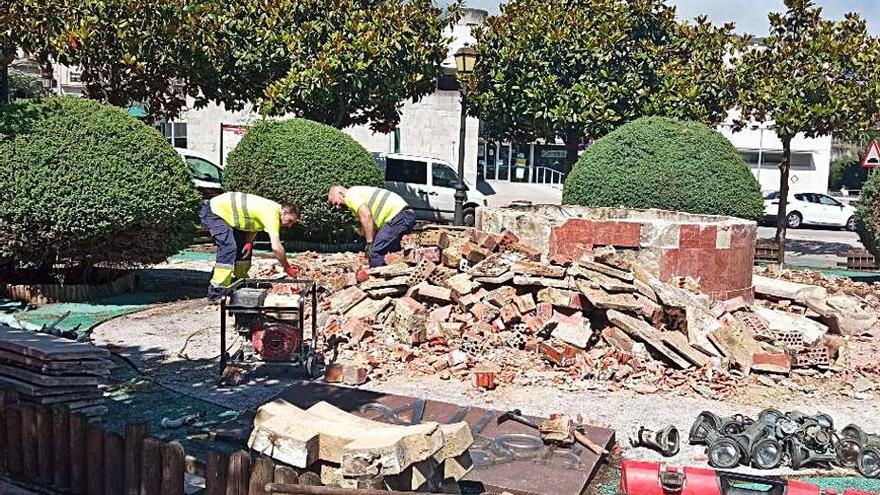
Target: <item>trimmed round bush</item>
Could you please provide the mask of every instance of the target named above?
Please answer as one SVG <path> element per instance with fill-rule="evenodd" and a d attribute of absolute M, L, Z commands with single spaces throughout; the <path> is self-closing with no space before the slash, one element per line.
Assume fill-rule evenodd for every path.
<path fill-rule="evenodd" d="M 876 259 L 880 259 L 880 173 L 874 171 L 862 188 L 860 197 L 856 205 L 857 229 L 861 240 L 864 246 L 874 255 Z"/>
<path fill-rule="evenodd" d="M 384 187 L 383 175 L 369 153 L 351 137 L 333 127 L 303 119 L 295 118 L 287 120 L 265 120 L 257 123 L 229 154 L 223 180 L 224 190 L 256 194 L 280 202 L 296 202 L 303 208 L 303 219 L 295 234 L 298 239 L 313 242 L 349 242 L 357 237 L 355 217 L 346 209 L 333 209 L 326 200 L 331 185 L 339 184 L 347 186 L 364 185 Z"/>
<path fill-rule="evenodd" d="M 31 101 L 0 108 L 0 262 L 5 270 L 38 275 L 101 263 L 128 266 L 160 262 L 191 243 L 194 236 L 200 197 L 181 158 L 158 132 L 126 114 L 123 110 L 85 99 L 67 97 Z"/>
<path fill-rule="evenodd" d="M 585 151 L 564 183 L 563 203 L 595 207 L 615 207 L 674 210 L 697 214 L 724 215 L 754 220 L 761 219 L 764 209 L 760 187 L 736 149 L 723 135 L 703 124 L 694 122 L 684 122 L 662 117 L 647 117 L 626 124 L 598 140 Z"/>

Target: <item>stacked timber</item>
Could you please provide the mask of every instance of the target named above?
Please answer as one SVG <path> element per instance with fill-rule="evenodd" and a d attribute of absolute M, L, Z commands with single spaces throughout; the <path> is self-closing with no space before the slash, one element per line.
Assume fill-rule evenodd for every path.
<path fill-rule="evenodd" d="M 72 411 L 91 417 L 102 415 L 107 412 L 100 386 L 105 383 L 110 371 L 109 352 L 88 344 L 80 343 L 46 334 L 41 334 L 0 325 L 0 387 L 9 387 L 17 391 L 22 401 L 38 405 L 48 406 L 63 405 Z"/>
<path fill-rule="evenodd" d="M 403 491 L 455 491 L 458 482 L 473 466 L 467 450 L 474 441 L 468 423 L 442 424 L 431 422 L 403 426 L 377 422 L 353 415 L 321 401 L 305 411 L 283 400 L 277 400 L 259 408 L 248 444 L 252 449 L 294 467 L 320 473 L 322 485 L 346 488 L 373 488 Z"/>

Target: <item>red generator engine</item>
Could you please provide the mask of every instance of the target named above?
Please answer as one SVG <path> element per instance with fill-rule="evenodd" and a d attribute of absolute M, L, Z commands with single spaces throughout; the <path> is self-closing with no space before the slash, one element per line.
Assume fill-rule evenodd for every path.
<path fill-rule="evenodd" d="M 817 485 L 796 481 L 790 481 L 775 477 L 762 477 L 730 472 L 718 471 L 713 469 L 692 467 L 679 468 L 661 465 L 660 463 L 629 460 L 623 460 L 621 467 L 621 477 L 619 491 L 621 495 L 838 495 L 837 490 L 823 490 Z M 871 493 L 848 489 L 842 495 L 876 495 Z"/>
<path fill-rule="evenodd" d="M 308 280 L 284 279 L 278 280 L 255 279 L 244 279 L 235 283 L 229 288 L 227 296 L 221 300 L 221 331 L 220 340 L 222 365 L 243 368 L 251 365 L 302 366 L 311 378 L 318 376 L 318 357 L 315 352 L 318 335 L 316 320 L 317 307 L 315 282 Z M 230 354 L 226 343 L 228 319 L 233 320 L 235 329 L 243 343 L 238 350 Z M 312 336 L 309 342 L 304 339 L 306 321 L 311 323 Z"/>
<path fill-rule="evenodd" d="M 286 321 L 269 318 L 261 318 L 256 321 L 250 333 L 251 343 L 255 353 L 259 355 L 263 361 L 272 362 L 294 361 L 294 353 L 298 350 L 302 337 L 302 331 L 297 322 Z"/>

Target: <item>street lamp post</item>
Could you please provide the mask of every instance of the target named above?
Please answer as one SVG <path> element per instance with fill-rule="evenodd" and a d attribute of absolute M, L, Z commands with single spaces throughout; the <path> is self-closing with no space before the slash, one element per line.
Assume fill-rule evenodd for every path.
<path fill-rule="evenodd" d="M 456 75 L 461 97 L 461 109 L 460 132 L 458 146 L 458 173 L 459 179 L 456 185 L 456 190 L 454 195 L 455 205 L 454 224 L 458 226 L 463 225 L 463 212 L 464 202 L 466 198 L 466 187 L 464 180 L 465 147 L 466 133 L 466 77 L 473 72 L 477 57 L 477 51 L 472 47 L 465 45 L 460 48 L 454 55 L 456 64 Z"/>

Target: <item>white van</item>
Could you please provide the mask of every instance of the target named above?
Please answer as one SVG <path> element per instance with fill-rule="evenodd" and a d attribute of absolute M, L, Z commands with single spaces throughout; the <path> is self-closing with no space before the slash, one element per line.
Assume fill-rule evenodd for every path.
<path fill-rule="evenodd" d="M 455 202 L 455 187 L 459 179 L 458 175 L 448 163 L 442 160 L 402 154 L 379 152 L 372 155 L 385 175 L 386 187 L 404 198 L 414 210 L 419 220 L 437 222 L 441 221 L 450 222 L 454 220 Z M 477 207 L 488 205 L 486 197 L 465 180 L 467 195 L 464 205 L 464 225 L 473 226 L 476 218 L 475 211 Z"/>

